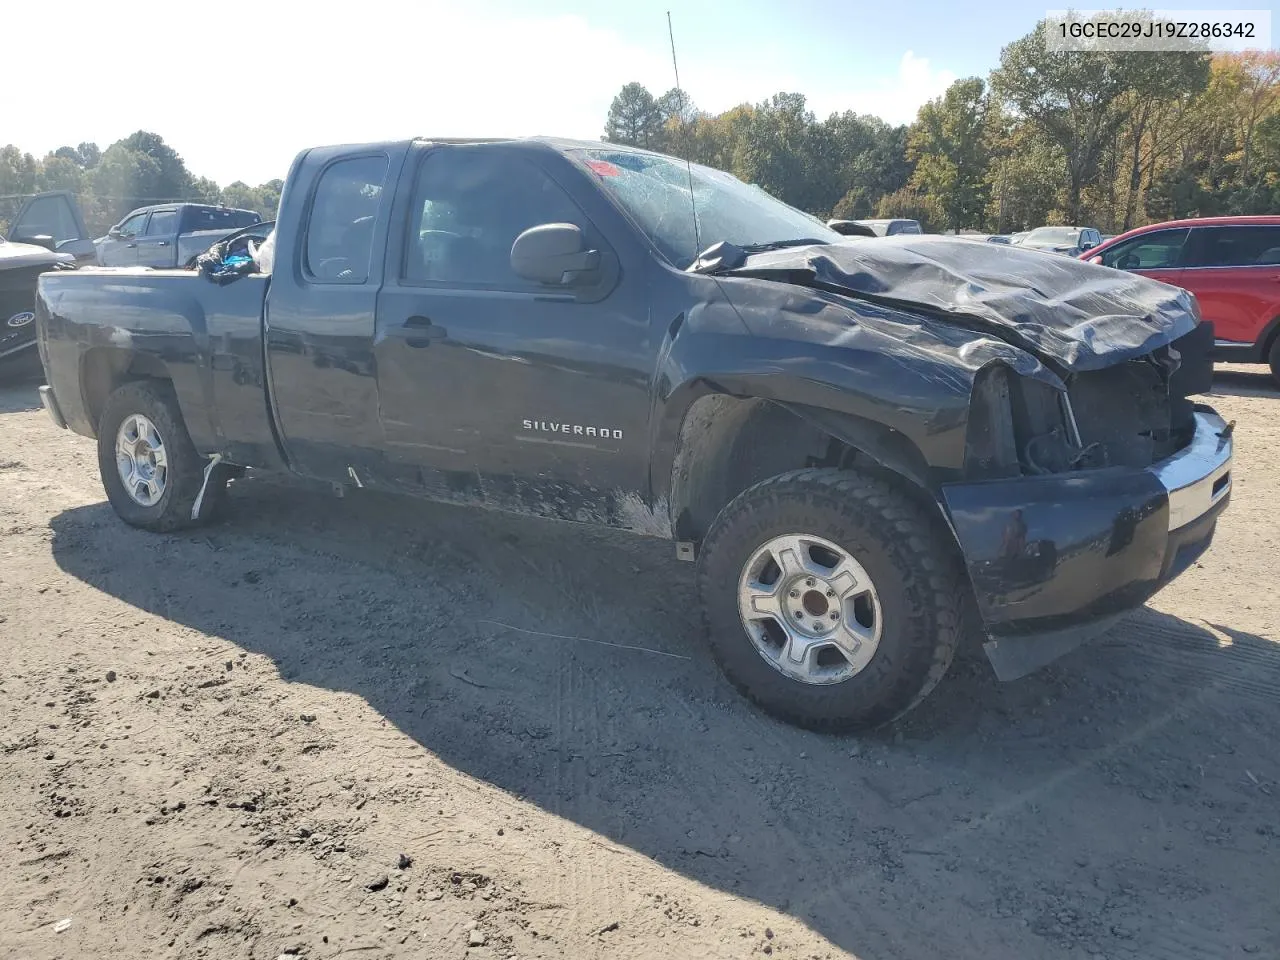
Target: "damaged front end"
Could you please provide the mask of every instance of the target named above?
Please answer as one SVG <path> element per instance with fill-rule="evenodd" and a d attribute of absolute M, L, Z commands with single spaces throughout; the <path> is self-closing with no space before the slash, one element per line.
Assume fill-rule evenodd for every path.
<path fill-rule="evenodd" d="M 1213 410 L 1190 399 L 1211 387 L 1212 326 L 1204 323 L 1173 343 L 1117 365 L 1067 376 L 1064 391 L 1018 377 L 1000 366 L 986 368 L 975 382 L 966 448 L 965 481 L 942 485 L 942 496 L 966 563 L 989 638 L 985 648 L 1000 680 L 1014 679 L 1034 671 L 1110 626 L 1118 617 L 1140 605 L 1195 561 L 1211 542 L 1217 518 L 1230 499 L 1231 430 Z"/>
<path fill-rule="evenodd" d="M 947 238 L 911 237 L 771 251 L 750 257 L 726 273 L 842 298 L 851 305 L 847 328 L 827 338 L 832 345 L 864 343 L 878 332 L 881 345 L 894 335 L 877 310 L 907 312 L 921 319 L 918 332 L 888 349 L 903 359 L 924 338 L 953 344 L 956 369 L 971 378 L 962 463 L 928 457 L 935 483 L 931 483 L 962 552 L 987 633 L 987 652 L 1001 680 L 1029 674 L 1102 630 L 1182 572 L 1208 547 L 1231 490 L 1232 431 L 1213 410 L 1192 400 L 1211 389 L 1213 329 L 1200 319 L 1194 297 L 1180 289 L 1099 265 Z M 750 309 L 741 310 L 750 324 L 764 325 Z M 801 326 L 787 315 L 788 330 Z"/>

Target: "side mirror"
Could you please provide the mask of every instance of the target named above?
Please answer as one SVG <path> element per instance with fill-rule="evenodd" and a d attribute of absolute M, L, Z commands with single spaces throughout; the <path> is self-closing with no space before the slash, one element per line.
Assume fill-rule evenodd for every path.
<path fill-rule="evenodd" d="M 118 226 L 113 226 L 108 230 L 107 235 L 109 239 L 122 239 L 124 235 Z"/>
<path fill-rule="evenodd" d="M 511 249 L 510 260 L 513 271 L 520 277 L 549 285 L 567 286 L 581 282 L 584 276 L 600 266 L 600 251 L 585 249 L 585 239 L 579 226 L 567 223 L 550 223 L 529 228 L 517 237 Z"/>
<path fill-rule="evenodd" d="M 1080 247 L 1082 253 L 1094 248 L 1097 244 L 1092 241 L 1085 240 L 1081 242 Z"/>
<path fill-rule="evenodd" d="M 44 247 L 52 252 L 56 252 L 56 244 L 53 237 L 45 234 L 29 234 L 17 232 L 10 235 L 9 239 L 11 242 L 29 244 Z"/>

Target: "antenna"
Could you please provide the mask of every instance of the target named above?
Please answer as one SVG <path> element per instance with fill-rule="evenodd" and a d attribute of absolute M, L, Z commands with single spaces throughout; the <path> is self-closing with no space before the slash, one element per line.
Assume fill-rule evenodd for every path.
<path fill-rule="evenodd" d="M 695 242 L 695 259 L 702 252 L 694 191 L 694 184 L 691 161 L 686 157 L 686 163 L 690 195 L 691 209 Z M 680 83 L 671 15 L 667 10 L 668 27 L 677 92 L 681 99 L 681 108 L 684 104 L 684 93 Z"/>

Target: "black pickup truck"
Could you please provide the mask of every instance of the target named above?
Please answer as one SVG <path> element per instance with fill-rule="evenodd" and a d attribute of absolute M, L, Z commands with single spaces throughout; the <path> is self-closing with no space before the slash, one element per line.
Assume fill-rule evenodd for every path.
<path fill-rule="evenodd" d="M 268 255 L 188 272 L 94 268 L 41 276 L 36 311 L 46 407 L 56 422 L 97 440 L 105 492 L 126 523 L 166 531 L 212 517 L 230 480 L 247 468 L 619 528 L 675 541 L 677 556 L 694 561 L 712 648 L 733 683 L 776 716 L 818 729 L 872 726 L 904 713 L 940 681 L 965 630 L 983 631 L 997 675 L 1008 679 L 1036 668 L 1142 603 L 1207 549 L 1231 488 L 1232 431 L 1212 410 L 1189 399 L 1209 387 L 1212 332 L 1185 291 L 1092 264 L 946 237 L 849 238 L 722 172 L 617 145 L 536 139 L 496 141 L 421 140 L 304 150 L 291 166 Z"/>

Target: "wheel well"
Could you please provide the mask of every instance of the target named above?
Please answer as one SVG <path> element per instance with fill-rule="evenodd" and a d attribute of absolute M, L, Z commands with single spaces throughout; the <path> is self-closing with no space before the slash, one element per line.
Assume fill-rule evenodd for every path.
<path fill-rule="evenodd" d="M 1259 352 L 1262 362 L 1268 362 L 1271 350 L 1280 338 L 1280 315 L 1272 320 L 1264 330 L 1261 338 L 1261 348 Z"/>
<path fill-rule="evenodd" d="M 90 348 L 83 356 L 81 366 L 81 385 L 86 411 L 95 434 L 100 416 L 111 393 L 125 383 L 136 380 L 153 379 L 170 380 L 171 376 L 164 362 L 153 355 L 111 347 Z"/>
<path fill-rule="evenodd" d="M 738 398 L 717 394 L 699 398 L 685 415 L 673 468 L 671 506 L 675 539 L 701 541 L 723 507 L 753 484 L 788 471 L 808 467 L 854 468 L 883 477 L 936 511 L 937 501 L 928 490 L 924 460 L 910 443 L 900 437 L 893 441 L 886 428 L 838 414 L 756 398 Z"/>

